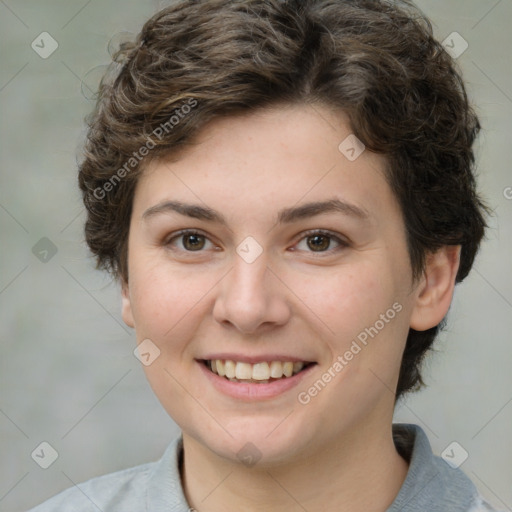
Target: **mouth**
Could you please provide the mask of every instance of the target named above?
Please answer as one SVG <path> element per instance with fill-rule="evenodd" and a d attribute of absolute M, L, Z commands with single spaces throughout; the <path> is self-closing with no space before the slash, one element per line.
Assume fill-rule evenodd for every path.
<path fill-rule="evenodd" d="M 252 364 L 250 363 L 230 360 L 218 359 L 200 361 L 210 372 L 231 382 L 254 384 L 266 384 L 291 378 L 305 371 L 317 363 L 308 361 L 263 361 Z"/>

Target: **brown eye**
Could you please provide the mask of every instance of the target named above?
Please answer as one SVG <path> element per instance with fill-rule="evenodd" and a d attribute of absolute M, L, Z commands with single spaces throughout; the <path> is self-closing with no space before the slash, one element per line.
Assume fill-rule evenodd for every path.
<path fill-rule="evenodd" d="M 201 252 L 206 246 L 207 242 L 211 244 L 208 238 L 204 235 L 196 231 L 184 230 L 174 235 L 165 242 L 165 246 L 172 250 L 176 250 L 184 252 Z"/>
<path fill-rule="evenodd" d="M 320 253 L 325 253 L 328 255 L 343 249 L 349 246 L 349 243 L 330 232 L 321 230 L 311 230 L 313 231 L 306 232 L 297 245 L 299 249 L 307 252 Z M 300 248 L 300 246 L 304 241 L 306 247 Z M 335 243 L 335 247 L 331 247 L 333 242 Z"/>
<path fill-rule="evenodd" d="M 202 249 L 204 247 L 205 243 L 204 237 L 202 235 L 192 234 L 188 234 L 186 235 L 182 235 L 183 241 L 183 245 L 185 249 L 193 251 Z"/>
<path fill-rule="evenodd" d="M 308 247 L 315 251 L 323 251 L 329 248 L 330 240 L 328 236 L 322 235 L 315 235 L 307 237 L 308 241 Z"/>

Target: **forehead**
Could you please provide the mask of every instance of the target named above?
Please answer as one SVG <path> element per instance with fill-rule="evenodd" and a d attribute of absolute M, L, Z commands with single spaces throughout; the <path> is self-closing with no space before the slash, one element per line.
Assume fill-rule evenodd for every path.
<path fill-rule="evenodd" d="M 212 206 L 217 210 L 236 209 L 239 215 L 249 217 L 258 211 L 260 216 L 271 209 L 273 214 L 287 206 L 336 198 L 374 216 L 388 209 L 397 207 L 384 175 L 386 158 L 364 149 L 353 135 L 346 115 L 319 105 L 296 105 L 256 111 L 246 114 L 214 119 L 205 125 L 194 138 L 191 145 L 176 153 L 171 158 L 151 161 L 143 172 L 136 189 L 134 210 L 141 214 L 142 210 L 167 200 L 177 200 Z"/>

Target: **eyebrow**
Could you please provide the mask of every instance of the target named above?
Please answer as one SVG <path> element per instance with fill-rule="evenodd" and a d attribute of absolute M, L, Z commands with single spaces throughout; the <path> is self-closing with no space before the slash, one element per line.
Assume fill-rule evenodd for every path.
<path fill-rule="evenodd" d="M 326 201 L 312 202 L 295 207 L 287 208 L 283 209 L 278 212 L 277 219 L 277 224 L 287 224 L 322 214 L 336 212 L 361 220 L 368 220 L 370 216 L 367 210 L 353 204 L 335 198 Z M 176 212 L 182 215 L 197 219 L 218 223 L 222 225 L 227 226 L 226 218 L 220 213 L 210 208 L 195 204 L 189 204 L 178 201 L 165 201 L 147 209 L 142 215 L 142 219 L 146 220 L 159 214 Z"/>

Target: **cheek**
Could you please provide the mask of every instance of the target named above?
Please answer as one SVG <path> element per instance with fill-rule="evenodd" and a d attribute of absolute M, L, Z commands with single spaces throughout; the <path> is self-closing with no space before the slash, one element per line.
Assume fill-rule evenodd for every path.
<path fill-rule="evenodd" d="M 132 311 L 139 342 L 145 338 L 151 339 L 160 349 L 164 359 L 170 362 L 174 362 L 188 359 L 185 353 L 202 320 L 211 313 L 216 286 L 222 274 L 206 268 L 202 269 L 195 268 L 191 265 L 172 265 L 167 261 L 156 257 L 152 259 L 133 261 L 133 274 L 130 284 Z"/>
<path fill-rule="evenodd" d="M 187 322 L 179 322 L 184 317 L 190 313 L 198 299 L 199 294 L 194 285 L 195 280 L 184 281 L 178 274 L 166 270 L 165 265 L 153 265 L 141 261 L 131 274 L 130 291 L 132 310 L 138 336 L 148 337 L 154 340 L 157 344 L 172 336 L 177 327 L 183 328 Z"/>
<path fill-rule="evenodd" d="M 349 270 L 345 268 L 330 272 L 321 277 L 316 277 L 302 282 L 299 296 L 307 298 L 305 302 L 313 312 L 317 314 L 333 337 L 338 340 L 349 340 L 370 323 L 374 323 L 379 314 L 387 310 L 394 301 L 394 289 L 390 282 L 384 279 L 385 273 L 380 265 L 376 270 L 375 265 L 366 264 Z"/>

